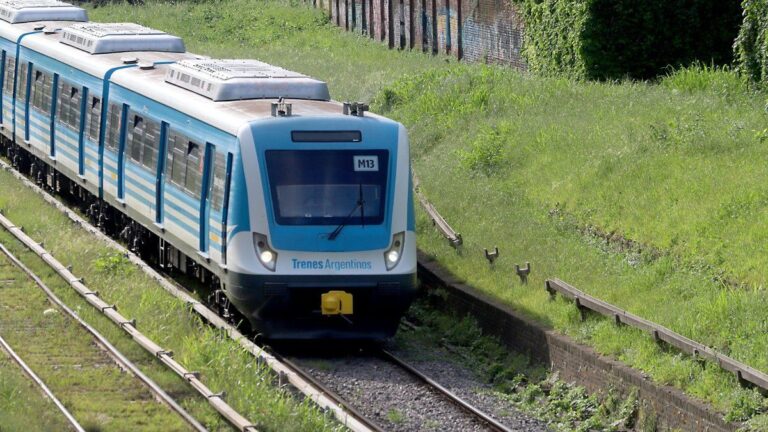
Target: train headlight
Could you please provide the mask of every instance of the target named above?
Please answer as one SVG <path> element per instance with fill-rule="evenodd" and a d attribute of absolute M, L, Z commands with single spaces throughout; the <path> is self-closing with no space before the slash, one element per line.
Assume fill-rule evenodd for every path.
<path fill-rule="evenodd" d="M 270 248 L 266 236 L 259 233 L 253 233 L 253 237 L 254 247 L 259 260 L 264 267 L 270 271 L 275 271 L 276 267 L 277 253 Z"/>
<path fill-rule="evenodd" d="M 401 259 L 404 246 L 405 234 L 403 231 L 394 235 L 390 248 L 384 253 L 384 257 L 387 270 L 391 270 L 398 265 Z"/>

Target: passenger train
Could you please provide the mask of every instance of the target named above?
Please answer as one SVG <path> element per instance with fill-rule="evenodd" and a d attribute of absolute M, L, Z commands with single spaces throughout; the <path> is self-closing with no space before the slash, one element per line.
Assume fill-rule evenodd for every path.
<path fill-rule="evenodd" d="M 181 38 L 135 24 L 90 23 L 84 10 L 56 0 L 0 0 L 0 148 L 20 171 L 29 173 L 42 185 L 77 202 L 99 227 L 126 240 L 132 249 L 163 267 L 194 276 L 210 289 L 210 301 L 227 317 L 249 323 L 259 334 L 272 339 L 351 339 L 380 340 L 392 336 L 416 292 L 416 254 L 408 137 L 403 125 L 368 112 L 364 105 L 331 101 L 326 83 L 255 60 L 217 60 L 188 53 Z"/>

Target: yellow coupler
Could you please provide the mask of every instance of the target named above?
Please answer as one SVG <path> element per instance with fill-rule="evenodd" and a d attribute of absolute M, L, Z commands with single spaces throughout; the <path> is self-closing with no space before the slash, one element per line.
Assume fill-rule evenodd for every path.
<path fill-rule="evenodd" d="M 323 315 L 349 315 L 353 314 L 353 296 L 347 292 L 341 291 L 330 291 L 321 295 L 321 309 Z"/>

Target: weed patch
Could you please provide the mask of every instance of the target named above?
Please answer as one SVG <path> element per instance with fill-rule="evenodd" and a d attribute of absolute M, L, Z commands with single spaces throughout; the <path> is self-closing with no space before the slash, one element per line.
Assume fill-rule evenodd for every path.
<path fill-rule="evenodd" d="M 494 338 L 483 335 L 475 320 L 470 317 L 462 318 L 438 311 L 429 304 L 429 300 L 420 300 L 410 309 L 409 318 L 420 323 L 420 327 L 411 332 L 398 333 L 397 342 L 404 347 L 417 346 L 419 351 L 430 350 L 440 352 L 445 350 L 492 386 L 490 392 L 522 411 L 545 422 L 555 431 L 628 430 L 636 425 L 642 413 L 643 418 L 650 416 L 638 404 L 636 391 L 626 397 L 621 397 L 611 388 L 603 394 L 588 394 L 583 387 L 562 382 L 557 373 L 549 373 L 544 366 L 532 363 L 528 355 L 511 353 Z M 430 295 L 440 295 L 439 291 Z"/>

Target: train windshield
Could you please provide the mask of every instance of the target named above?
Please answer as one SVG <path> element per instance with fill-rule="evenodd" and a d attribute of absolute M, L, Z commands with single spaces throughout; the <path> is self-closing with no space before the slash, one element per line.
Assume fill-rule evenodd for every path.
<path fill-rule="evenodd" d="M 271 194 L 277 223 L 283 225 L 377 225 L 383 223 L 388 174 L 388 150 L 270 150 L 265 153 Z"/>

